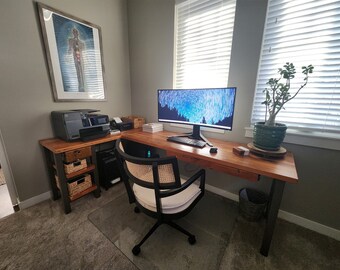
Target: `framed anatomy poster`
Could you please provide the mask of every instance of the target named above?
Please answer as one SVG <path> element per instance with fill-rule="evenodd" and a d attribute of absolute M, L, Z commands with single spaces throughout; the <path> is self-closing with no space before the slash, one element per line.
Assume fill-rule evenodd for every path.
<path fill-rule="evenodd" d="M 94 101 L 105 100 L 104 79 L 104 73 L 101 36 L 101 31 L 100 27 L 45 5 L 37 2 L 40 21 L 52 87 L 55 101 Z"/>

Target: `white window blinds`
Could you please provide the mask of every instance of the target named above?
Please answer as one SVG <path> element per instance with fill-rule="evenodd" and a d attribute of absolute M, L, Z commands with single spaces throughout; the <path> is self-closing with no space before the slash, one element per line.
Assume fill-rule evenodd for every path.
<path fill-rule="evenodd" d="M 194 87 L 198 88 L 209 87 L 218 87 L 227 86 L 228 78 L 230 57 L 235 13 L 236 0 L 188 0 L 184 1 L 177 1 L 175 11 L 175 50 L 174 73 L 174 88 L 183 88 Z"/>
<path fill-rule="evenodd" d="M 280 110 L 275 122 L 281 122 L 286 124 L 291 128 L 298 130 L 322 132 L 329 135 L 340 132 L 340 15 L 340 0 L 269 0 L 260 61 L 251 122 L 264 121 L 265 107 L 261 102 L 265 100 L 263 90 L 267 87 L 266 83 L 270 77 L 279 78 L 277 70 L 287 62 L 292 62 L 295 66 L 297 73 L 293 80 L 291 89 L 295 90 L 303 81 L 301 73 L 301 66 L 314 65 L 314 71 L 310 76 L 308 85 L 292 100 L 285 105 L 285 110 Z"/>

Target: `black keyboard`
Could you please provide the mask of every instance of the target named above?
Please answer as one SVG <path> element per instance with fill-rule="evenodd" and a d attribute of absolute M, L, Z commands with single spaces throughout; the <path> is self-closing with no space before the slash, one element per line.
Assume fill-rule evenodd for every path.
<path fill-rule="evenodd" d="M 166 139 L 169 141 L 174 142 L 191 146 L 201 148 L 205 147 L 206 144 L 207 143 L 201 140 L 192 139 L 187 137 L 173 136 Z"/>

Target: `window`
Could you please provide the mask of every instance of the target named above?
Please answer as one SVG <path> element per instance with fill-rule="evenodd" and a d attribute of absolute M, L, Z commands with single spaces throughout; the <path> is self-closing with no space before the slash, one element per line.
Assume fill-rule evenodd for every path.
<path fill-rule="evenodd" d="M 174 88 L 189 88 L 220 87 L 227 86 L 234 23 L 236 0 L 188 0 L 184 1 L 177 1 L 175 11 L 175 53 L 174 76 Z"/>
<path fill-rule="evenodd" d="M 254 100 L 251 122 L 264 121 L 265 107 L 261 102 L 265 99 L 263 91 L 269 78 L 273 77 L 278 78 L 277 69 L 287 62 L 294 63 L 297 73 L 291 84 L 293 90 L 303 83 L 301 72 L 301 67 L 311 64 L 314 66 L 314 72 L 311 76 L 307 85 L 296 97 L 285 105 L 285 110 L 281 110 L 277 117 L 277 122 L 282 122 L 288 125 L 290 130 L 298 134 L 314 134 L 318 136 L 329 138 L 339 138 L 340 126 L 340 7 L 340 0 L 320 0 L 316 1 L 306 0 L 269 0 L 260 61 Z"/>

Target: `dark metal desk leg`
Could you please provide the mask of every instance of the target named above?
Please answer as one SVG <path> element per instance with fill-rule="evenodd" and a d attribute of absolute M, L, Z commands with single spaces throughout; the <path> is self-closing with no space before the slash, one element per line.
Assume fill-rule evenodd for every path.
<path fill-rule="evenodd" d="M 60 197 L 57 186 L 56 187 L 55 177 L 55 173 L 53 167 L 54 162 L 52 159 L 52 152 L 51 152 L 46 148 L 44 148 L 44 150 L 48 171 L 51 187 L 53 196 L 53 200 L 57 200 Z"/>
<path fill-rule="evenodd" d="M 70 201 L 68 194 L 67 184 L 66 179 L 62 157 L 63 159 L 63 154 L 56 154 L 54 155 L 56 164 L 57 172 L 59 180 L 61 192 L 62 200 L 63 198 L 64 210 L 65 214 L 67 214 L 71 212 L 71 208 Z"/>
<path fill-rule="evenodd" d="M 95 191 L 94 189 L 94 196 L 95 198 L 99 198 L 101 196 L 101 192 L 99 178 L 98 168 L 97 157 L 98 148 L 95 144 L 93 147 L 92 145 L 92 164 L 96 165 L 95 166 L 95 169 L 93 175 L 94 173 L 94 183 L 95 183 L 97 187 Z"/>
<path fill-rule="evenodd" d="M 285 183 L 286 182 L 273 179 L 273 180 L 271 188 L 268 208 L 266 225 L 262 242 L 260 253 L 265 256 L 268 256 L 268 254 L 273 234 L 280 205 L 285 185 Z"/>

